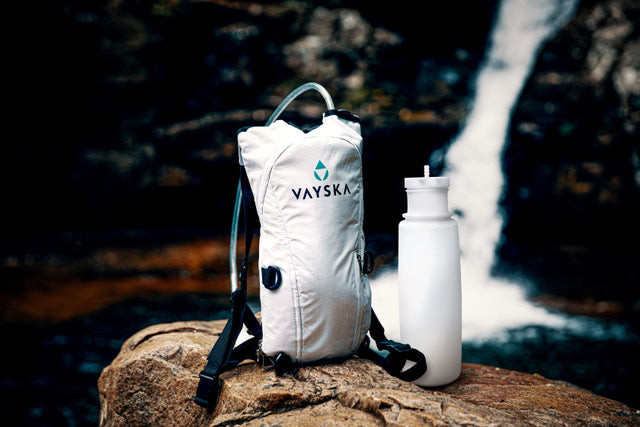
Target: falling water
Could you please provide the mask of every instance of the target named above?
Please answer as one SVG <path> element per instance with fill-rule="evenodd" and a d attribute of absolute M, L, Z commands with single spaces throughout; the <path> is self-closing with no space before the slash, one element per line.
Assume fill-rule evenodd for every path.
<path fill-rule="evenodd" d="M 463 335 L 467 338 L 490 334 L 501 328 L 523 324 L 559 324 L 562 319 L 528 303 L 520 286 L 491 277 L 490 270 L 493 263 L 495 249 L 500 242 L 503 219 L 498 206 L 503 188 L 502 157 L 512 110 L 535 62 L 541 44 L 572 16 L 576 4 L 576 0 L 504 0 L 501 4 L 486 57 L 476 83 L 475 103 L 463 131 L 452 144 L 446 155 L 446 167 L 444 173 L 450 177 L 450 207 L 458 214 L 462 254 L 461 260 L 464 286 L 463 309 Z"/>
<path fill-rule="evenodd" d="M 508 282 L 492 277 L 490 273 L 494 258 L 495 248 L 499 244 L 503 222 L 499 207 L 504 181 L 502 170 L 502 155 L 512 110 L 526 80 L 529 76 L 542 43 L 559 29 L 574 13 L 577 0 L 503 0 L 500 5 L 484 60 L 477 77 L 475 100 L 467 122 L 459 136 L 453 141 L 446 154 L 444 175 L 449 176 L 451 185 L 449 193 L 450 206 L 460 227 L 461 260 L 463 295 L 463 340 L 469 340 L 490 336 L 505 328 L 528 324 L 563 325 L 564 319 L 526 301 L 521 284 Z M 396 291 L 397 277 L 396 273 L 388 273 L 375 280 L 372 286 L 375 307 L 385 307 L 380 317 L 386 318 L 389 335 L 399 337 L 396 314 L 389 302 L 397 303 Z M 437 152 L 433 155 L 442 157 L 442 153 Z"/>

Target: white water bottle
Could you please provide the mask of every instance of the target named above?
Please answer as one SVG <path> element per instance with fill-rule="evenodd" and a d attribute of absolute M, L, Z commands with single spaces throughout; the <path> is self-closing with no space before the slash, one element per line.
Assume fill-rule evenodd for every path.
<path fill-rule="evenodd" d="M 423 386 L 440 386 L 450 383 L 459 377 L 461 370 L 461 283 L 458 226 L 448 207 L 448 195 L 449 179 L 445 177 L 429 177 L 429 167 L 425 165 L 425 177 L 405 178 L 408 204 L 407 212 L 399 225 L 398 280 L 401 340 L 419 350 L 426 356 L 427 372 L 413 383 Z"/>

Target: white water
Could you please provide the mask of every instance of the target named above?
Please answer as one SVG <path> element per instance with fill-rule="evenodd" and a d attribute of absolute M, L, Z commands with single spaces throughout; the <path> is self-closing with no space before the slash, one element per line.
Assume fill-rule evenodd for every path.
<path fill-rule="evenodd" d="M 530 324 L 540 324 L 550 326 L 563 326 L 566 321 L 563 316 L 555 315 L 526 301 L 521 283 L 509 282 L 492 277 L 490 273 L 496 248 L 500 241 L 503 219 L 498 207 L 504 184 L 502 157 L 512 110 L 531 71 L 543 42 L 557 31 L 574 13 L 577 0 L 503 0 L 500 5 L 483 63 L 477 78 L 474 104 L 462 132 L 455 138 L 446 154 L 444 176 L 450 176 L 449 203 L 459 224 L 463 297 L 462 306 L 462 328 L 463 340 L 475 340 L 493 336 L 506 328 Z M 373 306 L 390 336 L 399 339 L 396 272 L 387 272 L 372 281 Z M 422 165 L 408 163 L 412 170 L 420 171 Z"/>

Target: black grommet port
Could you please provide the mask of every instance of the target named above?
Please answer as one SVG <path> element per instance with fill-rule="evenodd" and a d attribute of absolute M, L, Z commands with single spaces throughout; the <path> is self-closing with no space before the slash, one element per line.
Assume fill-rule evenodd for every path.
<path fill-rule="evenodd" d="M 269 290 L 274 290 L 280 287 L 282 280 L 282 276 L 280 271 L 278 267 L 272 266 L 267 267 L 269 268 L 261 268 L 262 283 L 265 288 Z"/>

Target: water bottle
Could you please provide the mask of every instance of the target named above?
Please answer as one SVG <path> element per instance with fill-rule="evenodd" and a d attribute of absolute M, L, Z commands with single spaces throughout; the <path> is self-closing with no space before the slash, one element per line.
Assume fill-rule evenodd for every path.
<path fill-rule="evenodd" d="M 422 352 L 427 359 L 427 372 L 413 383 L 423 386 L 440 386 L 450 383 L 459 377 L 461 370 L 461 283 L 458 226 L 448 207 L 448 197 L 449 177 L 429 177 L 429 167 L 425 166 L 424 177 L 404 178 L 407 195 L 407 211 L 399 225 L 398 280 L 401 340 Z"/>

